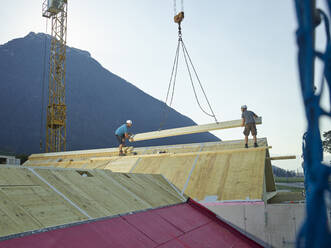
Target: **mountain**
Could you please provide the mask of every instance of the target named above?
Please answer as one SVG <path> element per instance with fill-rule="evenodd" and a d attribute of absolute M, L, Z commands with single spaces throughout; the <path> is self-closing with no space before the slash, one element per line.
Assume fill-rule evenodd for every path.
<path fill-rule="evenodd" d="M 133 120 L 132 132 L 137 133 L 158 130 L 161 120 L 164 103 L 147 94 L 133 85 L 102 67 L 96 60 L 92 58 L 89 52 L 67 46 L 66 75 L 67 132 L 67 150 L 90 149 L 118 146 L 113 131 L 127 119 Z M 41 127 L 42 96 L 44 93 L 44 107 L 47 103 L 48 73 L 50 42 L 50 36 L 42 33 L 31 33 L 24 37 L 12 40 L 0 47 L 0 149 L 18 153 L 33 153 L 40 152 L 39 146 L 40 134 L 44 143 L 45 137 L 45 123 L 46 113 L 44 108 L 43 116 L 44 122 Z M 189 143 L 215 141 L 220 140 L 208 132 L 134 143 L 134 146 L 142 146 Z M 168 107 L 168 119 L 163 129 L 186 126 L 195 124 L 191 119 Z M 44 67 L 45 69 L 45 84 L 42 88 Z"/>

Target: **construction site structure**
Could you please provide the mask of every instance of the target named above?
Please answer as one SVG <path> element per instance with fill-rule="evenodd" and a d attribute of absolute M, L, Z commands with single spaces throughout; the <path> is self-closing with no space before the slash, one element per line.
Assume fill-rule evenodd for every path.
<path fill-rule="evenodd" d="M 248 143 L 248 148 L 244 148 L 244 140 L 236 140 L 143 147 L 125 147 L 126 156 L 119 156 L 118 148 L 114 148 L 32 154 L 22 167 L 0 166 L 0 210 L 5 213 L 3 225 L 11 227 L 0 233 L 0 242 L 3 247 L 22 247 L 29 242 L 36 244 L 36 240 L 43 240 L 44 248 L 49 242 L 48 236 L 57 243 L 66 234 L 66 247 L 72 247 L 73 243 L 79 242 L 74 233 L 85 233 L 86 244 L 91 243 L 96 246 L 99 240 L 94 231 L 105 236 L 104 244 L 119 242 L 117 247 L 218 247 L 231 247 L 241 240 L 245 240 L 240 247 L 293 247 L 305 214 L 304 197 L 301 192 L 284 192 L 277 190 L 273 173 L 271 161 L 282 159 L 294 159 L 296 156 L 270 156 L 269 150 L 272 148 L 268 143 L 266 138 L 259 138 L 255 148 L 251 139 Z M 132 141 L 152 139 L 203 132 L 214 130 L 240 127 L 240 119 L 215 123 L 136 134 Z M 133 246 L 130 242 L 137 244 L 144 238 L 136 233 L 147 233 L 154 243 Z M 177 234 L 172 232 L 171 227 L 161 224 L 168 221 L 182 231 Z M 194 224 L 197 219 L 207 218 L 207 227 L 202 223 Z M 113 237 L 106 230 L 116 230 Z M 259 117 L 255 121 L 260 125 L 263 119 Z M 126 227 L 121 226 L 125 222 L 131 225 Z M 131 241 L 127 242 L 126 236 L 131 236 Z M 21 223 L 18 225 L 10 225 L 10 223 Z"/>
<path fill-rule="evenodd" d="M 134 181 L 134 188 L 149 191 L 146 187 L 142 188 L 142 184 L 134 179 L 135 175 L 155 176 L 161 175 L 173 186 L 175 191 L 182 197 L 189 197 L 210 210 L 220 218 L 248 237 L 254 240 L 264 247 L 294 247 L 296 236 L 304 218 L 304 197 L 301 192 L 283 192 L 277 190 L 273 173 L 271 161 L 282 159 L 292 159 L 296 156 L 270 156 L 269 152 L 272 147 L 268 143 L 266 138 L 257 139 L 258 147 L 254 148 L 252 139 L 248 144 L 249 148 L 244 148 L 244 140 L 235 140 L 212 142 L 145 147 L 126 147 L 126 156 L 118 156 L 118 148 L 99 149 L 31 155 L 21 168 L 30 168 L 34 170 L 72 170 L 78 174 L 86 174 L 85 180 L 91 183 L 94 179 L 88 174 L 95 170 L 105 173 L 123 174 L 125 179 Z M 69 191 L 63 186 L 59 192 Z M 180 220 L 179 215 L 172 216 L 172 218 Z M 194 133 L 198 126 L 190 130 Z M 59 182 L 51 181 L 52 185 Z M 84 203 L 76 201 L 80 204 Z"/>
<path fill-rule="evenodd" d="M 66 61 L 66 49 L 67 27 L 67 0 L 45 0 L 43 4 L 43 10 L 42 12 L 43 16 L 51 20 L 51 46 L 50 51 L 49 74 L 48 101 L 46 125 L 46 142 L 45 146 L 46 152 L 57 152 L 66 150 L 66 106 L 65 101 Z"/>

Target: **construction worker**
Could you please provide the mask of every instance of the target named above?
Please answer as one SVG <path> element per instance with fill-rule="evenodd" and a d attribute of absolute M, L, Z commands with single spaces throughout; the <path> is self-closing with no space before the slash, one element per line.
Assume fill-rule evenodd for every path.
<path fill-rule="evenodd" d="M 248 148 L 248 137 L 250 133 L 252 134 L 254 141 L 254 147 L 258 147 L 257 142 L 257 137 L 256 139 L 257 131 L 256 127 L 255 118 L 259 117 L 253 112 L 247 110 L 247 106 L 246 105 L 242 105 L 244 106 L 241 106 L 242 116 L 242 126 L 246 127 L 245 128 L 243 133 L 245 136 L 245 148 Z"/>
<path fill-rule="evenodd" d="M 125 154 L 123 152 L 122 148 L 125 147 L 125 139 L 126 139 L 130 138 L 130 134 L 127 129 L 132 127 L 132 122 L 131 120 L 127 120 L 126 123 L 117 128 L 115 132 L 116 137 L 119 143 L 119 156 L 124 156 Z"/>

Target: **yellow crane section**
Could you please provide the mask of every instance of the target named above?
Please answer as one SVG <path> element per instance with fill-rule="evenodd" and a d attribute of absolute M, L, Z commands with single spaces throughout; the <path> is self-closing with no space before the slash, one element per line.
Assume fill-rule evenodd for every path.
<path fill-rule="evenodd" d="M 43 4 L 42 13 L 43 17 L 49 18 L 51 21 L 51 47 L 50 56 L 49 79 L 48 102 L 46 128 L 46 152 L 57 152 L 66 150 L 66 110 L 65 97 L 66 51 L 67 25 L 67 0 L 44 0 Z"/>

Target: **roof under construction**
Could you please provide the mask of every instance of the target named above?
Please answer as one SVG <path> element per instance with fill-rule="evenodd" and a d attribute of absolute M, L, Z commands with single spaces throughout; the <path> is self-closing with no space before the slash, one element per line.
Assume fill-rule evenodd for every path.
<path fill-rule="evenodd" d="M 168 180 L 176 186 L 181 193 L 199 201 L 214 201 L 249 200 L 266 201 L 276 194 L 276 189 L 271 166 L 269 154 L 269 149 L 266 138 L 260 138 L 258 142 L 259 147 L 246 149 L 242 140 L 224 141 L 208 143 L 200 143 L 180 145 L 136 148 L 128 148 L 127 156 L 118 156 L 118 149 L 114 148 L 108 149 L 101 149 L 31 155 L 28 160 L 24 165 L 29 166 L 83 169 L 102 169 L 114 172 L 149 174 L 161 174 Z M 251 148 L 254 145 L 249 144 Z"/>

